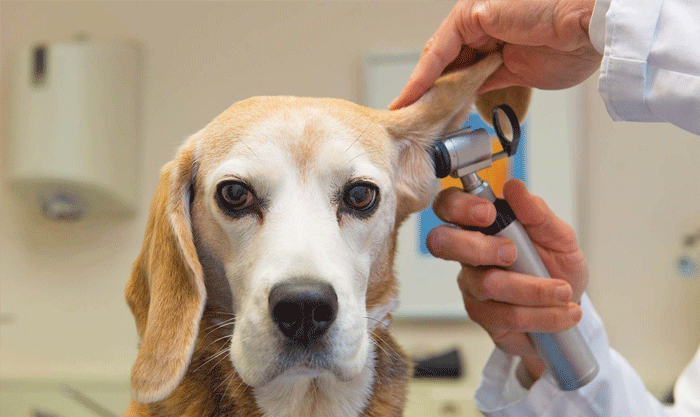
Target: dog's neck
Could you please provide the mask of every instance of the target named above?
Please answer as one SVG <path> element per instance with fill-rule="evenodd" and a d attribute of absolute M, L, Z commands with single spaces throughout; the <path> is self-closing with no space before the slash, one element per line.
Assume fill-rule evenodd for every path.
<path fill-rule="evenodd" d="M 359 376 L 349 381 L 340 381 L 328 372 L 318 376 L 311 376 L 297 375 L 288 377 L 282 376 L 277 378 L 263 387 L 254 389 L 254 397 L 264 416 L 284 416 L 355 417 L 361 415 L 368 403 L 371 396 L 375 373 L 374 368 L 374 355 L 370 356 L 365 367 Z"/>

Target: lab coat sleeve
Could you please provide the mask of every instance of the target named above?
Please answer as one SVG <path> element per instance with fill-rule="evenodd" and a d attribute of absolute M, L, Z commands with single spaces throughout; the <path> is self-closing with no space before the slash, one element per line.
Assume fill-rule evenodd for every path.
<path fill-rule="evenodd" d="M 521 386 L 515 374 L 519 359 L 495 348 L 485 367 L 475 398 L 477 407 L 487 416 L 672 416 L 686 415 L 665 407 L 647 391 L 640 377 L 619 353 L 610 348 L 603 324 L 586 295 L 581 300 L 583 317 L 579 325 L 600 366 L 599 374 L 593 381 L 576 391 L 561 391 L 552 376 L 547 372 L 528 390 Z M 700 381 L 690 381 L 691 389 L 700 394 Z"/>
<path fill-rule="evenodd" d="M 589 27 L 590 37 L 596 49 L 603 53 L 599 82 L 599 91 L 613 120 L 652 122 L 669 122 L 685 130 L 700 135 L 700 26 L 700 2 L 687 0 L 598 0 Z"/>

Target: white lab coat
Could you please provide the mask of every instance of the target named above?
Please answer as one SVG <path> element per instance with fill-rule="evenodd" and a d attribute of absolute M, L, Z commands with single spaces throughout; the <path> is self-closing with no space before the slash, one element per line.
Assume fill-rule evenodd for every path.
<path fill-rule="evenodd" d="M 515 370 L 520 360 L 495 348 L 485 367 L 475 399 L 478 408 L 488 416 L 549 417 L 575 416 L 628 417 L 665 416 L 700 416 L 700 349 L 674 386 L 675 405 L 671 408 L 665 407 L 651 394 L 647 391 L 642 380 L 627 361 L 609 345 L 603 324 L 588 298 L 584 293 L 581 303 L 583 318 L 579 325 L 600 366 L 599 374 L 593 381 L 576 391 L 561 391 L 550 374 L 546 373 L 528 390 L 522 387 L 518 381 Z"/>
<path fill-rule="evenodd" d="M 656 122 L 666 121 L 700 136 L 700 0 L 597 0 L 589 30 L 594 46 L 604 55 L 598 89 L 613 120 Z M 584 317 L 579 325 L 600 365 L 599 375 L 591 382 L 577 391 L 565 392 L 559 389 L 551 375 L 546 373 L 528 390 L 520 386 L 515 373 L 520 360 L 495 348 L 485 367 L 475 399 L 479 410 L 490 416 L 612 416 L 616 417 L 671 416 L 700 416 L 700 348 L 674 386 L 675 407 L 665 407 L 647 391 L 640 377 L 623 357 L 609 346 L 603 323 L 584 293 L 581 303 Z"/>

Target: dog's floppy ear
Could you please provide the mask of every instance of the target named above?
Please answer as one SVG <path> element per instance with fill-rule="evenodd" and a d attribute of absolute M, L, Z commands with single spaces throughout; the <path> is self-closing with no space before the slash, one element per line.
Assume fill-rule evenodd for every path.
<path fill-rule="evenodd" d="M 132 370 L 131 384 L 133 398 L 140 403 L 155 402 L 168 396 L 179 383 L 187 370 L 196 339 L 206 296 L 202 268 L 199 262 L 194 244 L 189 212 L 190 190 L 196 168 L 193 145 L 186 144 L 178 153 L 176 159 L 163 167 L 155 196 L 152 202 L 142 250 L 134 264 L 131 277 L 126 287 L 126 299 L 134 315 L 141 342 L 139 352 Z"/>
<path fill-rule="evenodd" d="M 508 104 L 515 110 L 519 120 L 523 119 L 529 103 L 530 88 L 513 87 L 493 91 L 477 96 L 477 90 L 483 83 L 503 62 L 499 53 L 487 56 L 472 66 L 440 77 L 431 89 L 412 105 L 399 110 L 384 113 L 383 121 L 388 132 L 393 137 L 398 148 L 398 161 L 396 182 L 400 200 L 405 214 L 421 210 L 429 204 L 437 191 L 433 163 L 427 151 L 434 141 L 442 135 L 461 128 L 476 103 L 481 116 L 490 123 L 492 107 L 502 104 Z"/>

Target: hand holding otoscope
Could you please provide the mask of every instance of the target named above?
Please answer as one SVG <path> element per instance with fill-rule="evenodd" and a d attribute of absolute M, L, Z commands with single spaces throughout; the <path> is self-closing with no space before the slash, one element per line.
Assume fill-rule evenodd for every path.
<path fill-rule="evenodd" d="M 484 129 L 475 130 L 463 129 L 449 134 L 434 143 L 433 153 L 436 175 L 441 178 L 450 175 L 461 179 L 465 192 L 485 198 L 494 203 L 497 211 L 496 221 L 489 227 L 482 229 L 476 229 L 486 234 L 506 237 L 516 244 L 518 251 L 518 257 L 508 270 L 538 277 L 551 277 L 523 226 L 518 222 L 515 215 L 506 201 L 496 198 L 490 186 L 478 176 L 478 171 L 491 166 L 494 160 L 512 156 L 516 153 L 520 137 L 520 127 L 516 116 L 508 106 L 502 105 L 493 109 L 493 124 L 504 151 L 494 154 L 491 145 L 491 139 Z M 562 390 L 575 390 L 590 382 L 598 372 L 598 365 L 590 349 L 583 338 L 577 326 L 557 333 L 528 333 L 528 337 L 543 360 L 547 368 L 557 381 Z M 503 115 L 508 121 L 509 125 L 502 126 Z"/>

